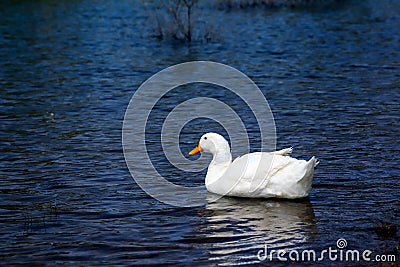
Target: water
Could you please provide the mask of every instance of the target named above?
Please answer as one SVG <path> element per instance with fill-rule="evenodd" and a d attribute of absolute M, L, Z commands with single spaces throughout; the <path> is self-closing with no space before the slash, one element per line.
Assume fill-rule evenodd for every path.
<path fill-rule="evenodd" d="M 276 249 L 314 249 L 318 251 L 336 246 L 338 238 L 346 238 L 349 249 L 370 250 L 375 254 L 392 253 L 398 256 L 399 237 L 381 238 L 371 229 L 381 220 L 399 225 L 399 162 L 400 36 L 400 7 L 397 1 L 345 1 L 321 8 L 247 9 L 220 10 L 212 6 L 207 6 L 214 38 L 211 42 L 196 41 L 189 45 L 166 39 L 160 42 L 149 37 L 147 14 L 136 1 L 125 0 L 114 3 L 103 1 L 16 1 L 0 4 L 0 119 L 0 158 L 1 192 L 0 215 L 1 257 L 4 263 L 15 264 L 22 263 L 80 265 L 149 265 L 160 264 L 233 265 L 258 263 L 257 253 L 266 244 Z M 133 182 L 124 161 L 121 142 L 121 130 L 125 109 L 136 88 L 153 74 L 165 67 L 190 60 L 211 60 L 231 65 L 246 73 L 257 83 L 268 100 L 275 117 L 278 149 L 293 145 L 295 158 L 306 158 L 316 154 L 320 160 L 309 199 L 298 201 L 259 200 L 227 198 L 196 208 L 181 208 L 169 206 L 152 199 Z M 201 185 L 206 172 L 191 174 L 180 173 L 157 152 L 161 120 L 155 117 L 149 137 L 154 142 L 149 145 L 154 160 L 169 179 L 188 186 Z M 179 89 L 165 100 L 166 107 L 158 106 L 155 115 L 163 117 L 173 105 L 196 94 L 214 97 L 241 106 L 232 94 L 205 86 L 201 94 L 198 86 L 189 90 Z M 190 151 L 202 133 L 208 131 L 223 132 L 220 125 L 199 119 L 183 129 L 180 147 L 183 152 Z M 240 113 L 246 120 L 254 151 L 260 146 L 252 115 L 244 109 Z M 281 265 L 278 260 L 271 265 Z"/>

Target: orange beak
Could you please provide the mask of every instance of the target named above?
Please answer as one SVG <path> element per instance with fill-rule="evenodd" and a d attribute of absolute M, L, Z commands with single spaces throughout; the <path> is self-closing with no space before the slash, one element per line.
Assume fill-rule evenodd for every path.
<path fill-rule="evenodd" d="M 203 150 L 200 146 L 200 144 L 197 145 L 199 146 L 197 146 L 192 150 L 189 152 L 189 155 L 193 155 L 203 151 Z"/>

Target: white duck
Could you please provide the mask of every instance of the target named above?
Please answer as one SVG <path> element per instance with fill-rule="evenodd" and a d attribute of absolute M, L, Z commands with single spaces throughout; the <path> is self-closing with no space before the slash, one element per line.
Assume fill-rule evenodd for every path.
<path fill-rule="evenodd" d="M 308 161 L 295 159 L 286 155 L 292 152 L 292 148 L 289 148 L 269 153 L 265 152 L 258 152 L 247 154 L 237 158 L 232 163 L 232 158 L 228 142 L 220 135 L 216 133 L 206 133 L 201 138 L 197 147 L 192 150 L 188 155 L 193 155 L 199 152 L 208 152 L 214 155 L 208 169 L 205 181 L 207 190 L 220 195 L 224 195 L 244 197 L 259 197 L 268 198 L 272 197 L 293 199 L 307 197 L 311 191 L 314 171 L 314 168 L 318 163 L 314 156 Z"/>

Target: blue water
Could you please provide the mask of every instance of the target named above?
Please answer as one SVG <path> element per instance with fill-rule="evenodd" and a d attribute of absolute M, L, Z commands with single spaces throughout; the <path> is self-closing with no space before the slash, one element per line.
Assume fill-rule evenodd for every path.
<path fill-rule="evenodd" d="M 98 266 L 103 265 L 221 265 L 258 264 L 257 253 L 267 244 L 275 249 L 313 249 L 319 251 L 335 246 L 338 238 L 346 238 L 349 249 L 370 250 L 375 254 L 392 253 L 399 259 L 399 235 L 383 238 L 372 230 L 380 220 L 399 225 L 399 169 L 400 33 L 400 4 L 395 0 L 340 1 L 327 6 L 309 6 L 271 9 L 266 7 L 222 9 L 212 4 L 204 4 L 197 14 L 207 14 L 207 23 L 197 25 L 211 31 L 211 40 L 198 39 L 189 44 L 169 39 L 159 40 L 152 38 L 149 14 L 138 1 L 4 1 L 0 3 L 0 197 L 0 257 L 5 264 L 68 265 Z M 165 67 L 192 60 L 212 60 L 235 67 L 252 78 L 267 98 L 275 118 L 278 148 L 294 146 L 294 157 L 307 159 L 315 154 L 321 161 L 316 170 L 310 198 L 300 201 L 259 200 L 227 198 L 196 208 L 180 208 L 161 203 L 144 193 L 130 175 L 122 153 L 121 132 L 125 110 L 136 89 L 149 77 Z M 152 120 L 149 149 L 160 171 L 176 182 L 187 186 L 202 185 L 206 173 L 180 173 L 158 152 L 162 119 L 173 106 L 190 97 L 207 95 L 229 103 L 239 103 L 231 93 L 194 85 L 168 97 L 165 105 L 156 106 L 155 114 L 161 118 Z M 180 148 L 184 154 L 191 150 L 203 133 L 210 131 L 224 132 L 220 124 L 200 119 L 192 122 L 182 130 Z M 260 147 L 253 116 L 245 109 L 238 108 L 250 131 L 252 150 Z M 264 264 L 281 265 L 277 260 Z"/>

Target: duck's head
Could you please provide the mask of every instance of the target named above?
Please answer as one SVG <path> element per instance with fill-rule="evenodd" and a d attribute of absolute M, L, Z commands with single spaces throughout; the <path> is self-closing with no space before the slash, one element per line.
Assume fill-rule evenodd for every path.
<path fill-rule="evenodd" d="M 189 152 L 189 155 L 193 155 L 199 152 L 206 152 L 211 153 L 214 155 L 219 151 L 225 151 L 230 152 L 230 148 L 228 143 L 223 136 L 220 135 L 216 133 L 206 133 L 201 137 L 197 146 L 193 150 Z"/>

